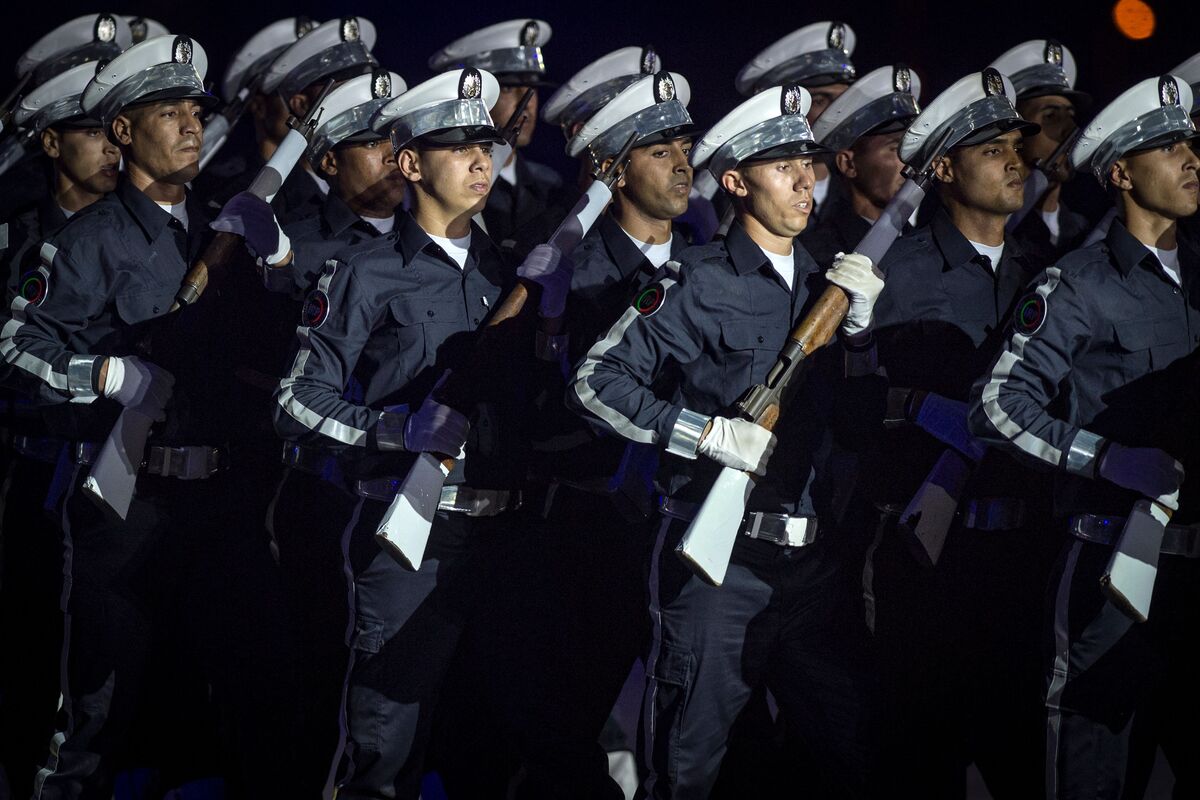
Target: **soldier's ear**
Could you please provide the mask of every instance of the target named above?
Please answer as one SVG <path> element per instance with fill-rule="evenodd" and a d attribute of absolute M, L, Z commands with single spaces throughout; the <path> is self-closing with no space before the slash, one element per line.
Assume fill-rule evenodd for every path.
<path fill-rule="evenodd" d="M 336 158 L 332 149 L 325 152 L 318 164 L 318 170 L 321 172 L 331 176 L 337 174 L 338 170 Z"/>
<path fill-rule="evenodd" d="M 847 178 L 852 179 L 857 177 L 857 169 L 855 164 L 853 151 L 847 149 L 838 151 L 835 155 L 835 163 L 839 172 Z"/>
<path fill-rule="evenodd" d="M 117 116 L 111 124 L 111 136 L 109 137 L 115 144 L 127 146 L 131 144 L 132 140 L 132 120 L 123 113 Z"/>
<path fill-rule="evenodd" d="M 728 170 L 722 174 L 720 183 L 723 189 L 729 194 L 734 197 L 745 197 L 750 193 L 743 176 L 740 171 L 735 169 Z"/>
<path fill-rule="evenodd" d="M 953 166 L 951 160 L 948 156 L 941 156 L 936 159 L 934 167 L 934 176 L 937 181 L 941 183 L 952 183 L 954 180 Z"/>
<path fill-rule="evenodd" d="M 404 147 L 396 155 L 398 168 L 405 180 L 411 183 L 418 182 L 421 178 L 421 168 L 419 154 L 415 149 Z"/>
<path fill-rule="evenodd" d="M 61 156 L 60 141 L 58 133 L 54 128 L 47 128 L 41 133 L 40 142 L 43 151 L 49 159 L 56 159 Z"/>
<path fill-rule="evenodd" d="M 1114 188 L 1124 191 L 1130 191 L 1133 187 L 1133 182 L 1128 169 L 1128 162 L 1123 158 L 1118 160 L 1110 167 L 1108 175 L 1109 182 Z"/>
<path fill-rule="evenodd" d="M 307 114 L 310 108 L 310 100 L 304 93 L 298 93 L 290 97 L 287 104 L 291 112 L 299 119 L 303 119 Z"/>

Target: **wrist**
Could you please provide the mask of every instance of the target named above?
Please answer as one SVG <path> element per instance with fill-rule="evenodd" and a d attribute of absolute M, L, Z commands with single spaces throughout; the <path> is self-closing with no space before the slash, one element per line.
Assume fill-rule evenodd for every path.
<path fill-rule="evenodd" d="M 709 431 L 712 425 L 712 417 L 682 408 L 671 431 L 666 448 L 667 452 L 690 459 L 696 459 L 700 442 Z"/>
<path fill-rule="evenodd" d="M 1084 429 L 1080 429 L 1071 442 L 1070 446 L 1065 455 L 1065 468 L 1068 473 L 1087 478 L 1094 478 L 1098 476 L 1105 457 L 1114 443 L 1107 439 Z"/>

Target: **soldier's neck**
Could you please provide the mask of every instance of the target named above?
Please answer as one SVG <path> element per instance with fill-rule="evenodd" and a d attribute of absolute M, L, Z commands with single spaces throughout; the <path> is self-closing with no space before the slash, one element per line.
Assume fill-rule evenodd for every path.
<path fill-rule="evenodd" d="M 467 236 L 471 230 L 471 221 L 476 209 L 465 212 L 456 212 L 443 207 L 428 195 L 418 192 L 414 200 L 412 215 L 417 224 L 428 234 L 445 238 L 458 239 Z"/>
<path fill-rule="evenodd" d="M 943 204 L 952 222 L 965 238 L 973 242 L 995 247 L 1004 243 L 1005 225 L 1008 216 L 991 211 L 967 206 L 943 195 Z"/>
<path fill-rule="evenodd" d="M 627 234 L 640 241 L 649 244 L 663 244 L 670 241 L 672 235 L 671 220 L 662 220 L 649 215 L 632 203 L 621 201 L 613 203 L 613 214 L 616 221 Z"/>
<path fill-rule="evenodd" d="M 169 204 L 173 205 L 183 202 L 186 196 L 184 184 L 172 183 L 156 178 L 148 173 L 133 161 L 127 161 L 127 170 L 128 178 L 132 184 L 156 203 Z"/>
<path fill-rule="evenodd" d="M 1140 206 L 1126 193 L 1122 195 L 1120 212 L 1128 231 L 1140 242 L 1148 247 L 1170 250 L 1177 246 L 1177 229 L 1176 220 L 1163 216 L 1162 214 Z"/>
<path fill-rule="evenodd" d="M 759 220 L 751 214 L 742 213 L 737 215 L 749 237 L 765 251 L 779 255 L 787 255 L 793 252 L 793 237 L 772 232 Z"/>
<path fill-rule="evenodd" d="M 89 191 L 81 185 L 74 182 L 56 169 L 55 174 L 55 187 L 53 195 L 56 203 L 64 210 L 74 213 L 90 205 L 100 199 L 104 195 Z"/>
<path fill-rule="evenodd" d="M 872 222 L 876 221 L 882 215 L 882 208 L 879 207 L 850 182 L 851 200 L 851 204 L 854 211 L 857 215 Z"/>

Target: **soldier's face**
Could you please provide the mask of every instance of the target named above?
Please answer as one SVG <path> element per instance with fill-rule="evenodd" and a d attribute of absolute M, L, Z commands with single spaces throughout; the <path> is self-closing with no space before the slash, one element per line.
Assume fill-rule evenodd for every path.
<path fill-rule="evenodd" d="M 398 154 L 402 175 L 411 183 L 419 187 L 420 193 L 428 196 L 451 215 L 474 214 L 484 207 L 489 192 L 492 169 L 491 142 L 450 146 L 423 147 L 419 150 L 406 148 Z"/>
<path fill-rule="evenodd" d="M 1041 126 L 1041 130 L 1036 134 L 1025 137 L 1023 157 L 1027 165 L 1047 159 L 1053 154 L 1056 148 L 1072 134 L 1077 126 L 1075 106 L 1064 96 L 1046 96 L 1023 101 L 1018 104 L 1018 110 L 1022 117 Z"/>
<path fill-rule="evenodd" d="M 406 185 L 388 139 L 340 145 L 323 159 L 321 170 L 339 196 L 358 214 L 376 218 L 384 218 L 391 215 L 403 199 Z"/>
<path fill-rule="evenodd" d="M 504 126 L 508 121 L 525 93 L 531 87 L 521 86 L 505 86 L 501 85 L 498 101 L 491 111 L 494 122 L 498 126 Z M 523 114 L 525 119 L 516 143 L 518 148 L 527 146 L 532 139 L 536 125 L 539 99 L 537 90 L 533 89 L 532 95 Z"/>
<path fill-rule="evenodd" d="M 181 185 L 195 178 L 199 170 L 198 160 L 203 137 L 200 105 L 193 100 L 173 100 L 141 106 L 122 114 L 113 124 L 118 141 L 128 149 L 130 164 L 154 181 L 177 185 Z M 127 118 L 127 124 L 121 125 L 122 118 Z"/>
<path fill-rule="evenodd" d="M 772 234 L 779 236 L 794 237 L 806 228 L 812 206 L 812 191 L 815 181 L 812 158 L 807 156 L 793 157 L 741 165 L 735 170 L 726 172 L 723 178 L 724 187 L 740 200 L 743 211 L 753 217 Z M 729 180 L 736 175 L 736 180 Z"/>
<path fill-rule="evenodd" d="M 618 185 L 618 190 L 623 200 L 645 216 L 657 220 L 671 220 L 683 214 L 687 209 L 693 174 L 688 158 L 693 140 L 687 138 L 640 147 L 631 151 L 628 167 Z"/>
<path fill-rule="evenodd" d="M 1197 212 L 1200 187 L 1197 172 L 1200 162 L 1192 142 L 1176 142 L 1164 146 L 1127 155 L 1118 162 L 1123 165 L 1132 198 L 1138 205 L 1173 220 L 1189 216 Z"/>
<path fill-rule="evenodd" d="M 101 127 L 89 128 L 68 128 L 47 130 L 43 135 L 43 147 L 47 154 L 54 161 L 57 171 L 72 183 L 93 194 L 105 194 L 114 190 L 118 181 L 120 154 L 118 148 L 105 136 Z"/>
<path fill-rule="evenodd" d="M 939 175 L 945 182 L 951 196 L 959 203 L 968 208 L 996 214 L 1010 214 L 1021 209 L 1024 199 L 1024 182 L 1027 172 L 1022 159 L 1022 135 L 1015 130 L 982 144 L 956 148 L 938 168 Z"/>
<path fill-rule="evenodd" d="M 806 87 L 811 95 L 811 106 L 806 116 L 810 124 L 815 123 L 828 106 L 849 88 L 849 84 L 841 83 L 837 83 L 811 88 Z"/>
<path fill-rule="evenodd" d="M 875 207 L 883 209 L 905 181 L 901 172 L 904 166 L 898 155 L 899 145 L 903 136 L 903 130 L 892 133 L 866 136 L 859 139 L 850 150 L 838 152 L 836 162 L 839 170 L 848 179 L 854 191 L 863 196 Z"/>

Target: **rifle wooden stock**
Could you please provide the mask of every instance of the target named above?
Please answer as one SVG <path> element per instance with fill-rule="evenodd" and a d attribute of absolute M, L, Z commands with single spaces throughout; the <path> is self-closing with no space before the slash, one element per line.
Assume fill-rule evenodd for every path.
<path fill-rule="evenodd" d="M 798 343 L 805 357 L 809 357 L 819 349 L 828 344 L 836 335 L 838 328 L 849 310 L 849 298 L 843 290 L 836 286 L 828 286 L 814 305 L 789 337 Z"/>

